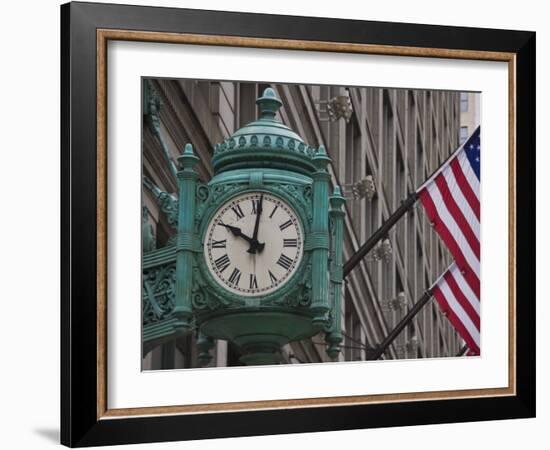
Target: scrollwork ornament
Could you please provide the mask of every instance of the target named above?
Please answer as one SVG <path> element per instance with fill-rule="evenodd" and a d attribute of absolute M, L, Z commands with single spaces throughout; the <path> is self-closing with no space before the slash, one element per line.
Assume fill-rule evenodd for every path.
<path fill-rule="evenodd" d="M 169 317 L 173 312 L 175 305 L 175 289 L 176 269 L 174 264 L 154 268 L 144 273 L 143 280 L 143 291 L 144 295 L 142 308 L 143 312 L 143 323 L 147 324 L 160 321 Z"/>
<path fill-rule="evenodd" d="M 332 328 L 334 322 L 334 318 L 332 310 L 329 310 L 326 317 L 326 323 L 324 327 L 324 331 L 325 333 L 329 333 Z"/>
<path fill-rule="evenodd" d="M 175 197 L 170 194 L 166 192 L 160 192 L 158 195 L 158 203 L 161 209 L 166 215 L 168 223 L 173 227 L 177 227 L 178 215 L 178 201 Z"/>
<path fill-rule="evenodd" d="M 207 304 L 204 293 L 200 290 L 199 291 L 193 292 L 192 295 L 192 305 L 194 309 L 202 310 L 206 308 Z"/>
<path fill-rule="evenodd" d="M 301 276 L 301 280 L 291 291 L 287 292 L 284 296 L 276 297 L 268 301 L 262 301 L 262 305 L 267 306 L 280 306 L 294 308 L 308 308 L 311 303 L 311 265 L 309 262 L 305 268 L 303 273 Z"/>
<path fill-rule="evenodd" d="M 310 223 L 312 219 L 312 196 L 311 187 L 307 186 L 303 187 L 290 184 L 285 184 L 283 185 L 272 186 L 272 189 L 276 191 L 283 192 L 291 196 L 303 207 L 303 211 L 306 211 L 306 217 Z"/>
<path fill-rule="evenodd" d="M 210 194 L 210 190 L 208 186 L 204 184 L 199 184 L 197 187 L 196 194 L 196 198 L 201 202 L 206 202 L 208 199 Z"/>
<path fill-rule="evenodd" d="M 334 219 L 331 217 L 330 216 L 328 222 L 329 228 L 329 232 L 331 236 L 334 236 L 335 234 L 335 226 Z"/>
<path fill-rule="evenodd" d="M 304 307 L 308 307 L 311 303 L 311 292 L 312 288 L 311 283 L 311 264 L 307 264 L 305 271 L 303 281 L 300 285 L 300 294 L 298 298 L 298 302 L 299 306 Z"/>
<path fill-rule="evenodd" d="M 305 201 L 309 203 L 311 203 L 312 197 L 312 188 L 310 185 L 303 187 L 303 196 Z"/>

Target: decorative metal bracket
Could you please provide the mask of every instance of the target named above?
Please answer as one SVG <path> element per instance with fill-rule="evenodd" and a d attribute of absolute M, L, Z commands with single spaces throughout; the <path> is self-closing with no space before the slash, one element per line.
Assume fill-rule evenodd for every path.
<path fill-rule="evenodd" d="M 315 102 L 318 105 L 319 121 L 326 121 L 335 122 L 340 119 L 344 119 L 348 124 L 353 114 L 353 108 L 348 90 L 346 88 L 344 94 L 335 96 L 328 100 L 322 100 Z"/>

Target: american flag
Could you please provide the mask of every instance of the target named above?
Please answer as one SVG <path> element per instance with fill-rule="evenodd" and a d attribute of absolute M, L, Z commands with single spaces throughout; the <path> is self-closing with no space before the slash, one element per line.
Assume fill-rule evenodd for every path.
<path fill-rule="evenodd" d="M 450 321 L 465 342 L 472 355 L 479 355 L 480 351 L 480 304 L 479 297 L 475 295 L 466 281 L 460 269 L 453 263 L 449 269 L 438 280 L 431 289 L 432 294 L 438 303 L 443 313 Z"/>
<path fill-rule="evenodd" d="M 470 137 L 426 183 L 418 189 L 417 193 L 434 228 L 446 245 L 454 258 L 455 262 L 437 282 L 431 290 L 439 304 L 466 343 L 473 354 L 479 354 L 479 341 L 480 319 L 479 309 L 480 293 L 480 127 Z"/>

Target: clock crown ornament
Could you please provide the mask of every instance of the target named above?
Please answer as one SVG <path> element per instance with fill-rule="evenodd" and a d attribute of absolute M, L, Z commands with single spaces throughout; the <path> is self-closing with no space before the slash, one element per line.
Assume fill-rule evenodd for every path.
<path fill-rule="evenodd" d="M 252 122 L 241 128 L 220 144 L 215 145 L 212 163 L 216 173 L 226 170 L 251 167 L 251 163 L 256 168 L 266 167 L 288 169 L 290 165 L 293 170 L 308 175 L 315 171 L 313 157 L 316 151 L 313 147 L 307 145 L 299 135 L 276 118 L 278 112 L 283 104 L 276 96 L 273 88 L 266 88 L 261 96 L 255 101 L 259 108 L 260 116 L 258 120 Z"/>
<path fill-rule="evenodd" d="M 144 255 L 144 350 L 182 334 L 196 332 L 199 361 L 207 365 L 211 359 L 209 352 L 219 338 L 233 343 L 240 353 L 240 361 L 245 364 L 275 364 L 287 359 L 281 350 L 287 344 L 324 333 L 327 359 L 339 359 L 341 336 L 340 300 L 342 287 L 343 198 L 337 185 L 330 196 L 332 182 L 327 169 L 330 159 L 323 145 L 317 148 L 307 145 L 299 135 L 278 120 L 283 104 L 270 86 L 255 102 L 259 107 L 259 118 L 241 128 L 214 148 L 212 163 L 215 176 L 206 184 L 201 183 L 195 169 L 198 159 L 189 143 L 178 160 L 178 183 L 177 214 L 177 236 L 164 248 L 152 250 Z"/>

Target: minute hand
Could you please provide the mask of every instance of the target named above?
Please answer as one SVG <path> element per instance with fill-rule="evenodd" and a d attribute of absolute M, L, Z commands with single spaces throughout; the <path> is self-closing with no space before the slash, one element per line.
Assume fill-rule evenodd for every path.
<path fill-rule="evenodd" d="M 257 210 L 255 225 L 252 238 L 252 242 L 249 249 L 248 248 L 248 253 L 255 254 L 257 250 L 262 251 L 264 245 L 259 243 L 257 239 L 259 226 L 261 215 L 263 211 L 263 194 L 261 194 L 260 198 L 258 203 Z"/>

